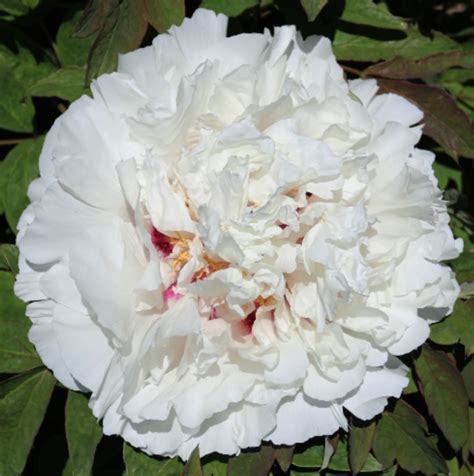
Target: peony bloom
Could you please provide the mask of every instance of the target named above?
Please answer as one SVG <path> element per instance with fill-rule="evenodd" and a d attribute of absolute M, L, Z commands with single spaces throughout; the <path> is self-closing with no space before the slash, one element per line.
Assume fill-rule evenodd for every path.
<path fill-rule="evenodd" d="M 429 324 L 450 313 L 459 290 L 451 269 L 439 262 L 457 257 L 463 245 L 452 237 L 445 207 L 432 170 L 433 154 L 416 148 L 422 132 L 422 112 L 403 98 L 392 94 L 377 95 L 376 80 L 346 81 L 325 37 L 302 39 L 292 26 L 277 27 L 273 36 L 268 32 L 226 37 L 227 17 L 199 9 L 191 18 L 155 39 L 152 46 L 121 56 L 117 73 L 100 76 L 92 85 L 93 98 L 82 96 L 58 119 L 47 136 L 40 159 L 41 176 L 29 186 L 30 203 L 19 223 L 20 272 L 15 287 L 18 296 L 29 303 L 27 313 L 33 324 L 29 336 L 45 363 L 69 389 L 91 392 L 90 407 L 107 434 L 117 434 L 148 453 L 186 458 L 198 444 L 202 455 L 214 452 L 233 454 L 267 440 L 277 444 L 292 444 L 347 428 L 347 411 L 364 420 L 381 412 L 391 396 L 399 397 L 407 382 L 407 368 L 396 358 L 420 346 L 429 336 Z"/>

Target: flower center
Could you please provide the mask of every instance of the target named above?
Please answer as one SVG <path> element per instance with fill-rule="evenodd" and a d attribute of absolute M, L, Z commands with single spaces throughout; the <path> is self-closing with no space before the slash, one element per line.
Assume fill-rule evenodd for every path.
<path fill-rule="evenodd" d="M 163 293 L 163 297 L 165 302 L 168 306 L 173 304 L 183 297 L 182 293 L 177 291 L 177 285 L 179 273 L 182 269 L 193 257 L 191 250 L 191 239 L 183 237 L 174 237 L 167 235 L 152 227 L 150 231 L 152 243 L 158 252 L 161 260 L 168 264 L 172 272 L 173 283 L 167 287 Z M 252 334 L 253 326 L 256 320 L 257 311 L 261 306 L 271 307 L 275 305 L 276 301 L 272 296 L 267 297 L 259 296 L 247 305 L 252 308 L 245 317 L 240 320 L 239 327 L 242 336 L 247 336 Z M 230 267 L 230 263 L 226 261 L 213 259 L 204 252 L 199 257 L 201 263 L 199 267 L 194 273 L 191 280 L 192 283 L 209 278 L 215 272 L 226 269 Z M 213 320 L 219 317 L 214 304 L 212 300 L 208 304 L 210 307 L 209 320 Z"/>

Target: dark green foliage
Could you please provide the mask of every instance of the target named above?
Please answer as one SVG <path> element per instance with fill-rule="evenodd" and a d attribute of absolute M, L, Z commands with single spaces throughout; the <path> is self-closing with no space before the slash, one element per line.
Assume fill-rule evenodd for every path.
<path fill-rule="evenodd" d="M 90 474 L 92 469 L 96 448 L 102 436 L 102 429 L 88 407 L 88 399 L 86 395 L 72 391 L 68 393 L 65 411 L 65 426 L 69 455 L 69 459 L 65 471 L 65 475 L 86 476 Z"/>
<path fill-rule="evenodd" d="M 469 403 L 467 391 L 463 379 L 452 358 L 444 352 L 434 350 L 428 345 L 424 345 L 420 354 L 415 362 L 415 367 L 418 378 L 419 385 L 429 411 L 453 449 L 458 450 L 464 446 L 469 434 Z"/>

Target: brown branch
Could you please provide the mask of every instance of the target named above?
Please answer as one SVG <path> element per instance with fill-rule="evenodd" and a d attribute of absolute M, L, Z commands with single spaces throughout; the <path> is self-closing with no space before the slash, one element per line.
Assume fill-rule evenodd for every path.
<path fill-rule="evenodd" d="M 344 71 L 347 72 L 351 73 L 363 78 L 363 77 L 365 77 L 364 72 L 350 66 L 345 65 L 341 65 Z"/>
<path fill-rule="evenodd" d="M 31 138 L 29 137 L 25 137 L 27 138 L 8 139 L 6 139 L 0 140 L 0 146 L 3 146 L 16 145 L 27 140 Z"/>

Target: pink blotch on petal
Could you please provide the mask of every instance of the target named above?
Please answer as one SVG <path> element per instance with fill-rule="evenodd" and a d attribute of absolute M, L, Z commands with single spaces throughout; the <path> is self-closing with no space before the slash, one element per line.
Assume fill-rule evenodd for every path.
<path fill-rule="evenodd" d="M 176 291 L 175 285 L 172 285 L 166 289 L 163 294 L 164 299 L 167 303 L 171 302 L 175 302 L 182 298 L 184 296 Z"/>
<path fill-rule="evenodd" d="M 258 306 L 257 307 L 257 308 L 249 314 L 246 316 L 247 317 L 240 322 L 243 333 L 243 335 L 248 335 L 252 333 L 253 326 L 256 319 L 256 313 Z"/>
<path fill-rule="evenodd" d="M 154 226 L 151 230 L 151 237 L 152 243 L 162 257 L 166 257 L 170 255 L 173 250 L 173 246 L 171 242 L 171 238 L 157 230 Z"/>

